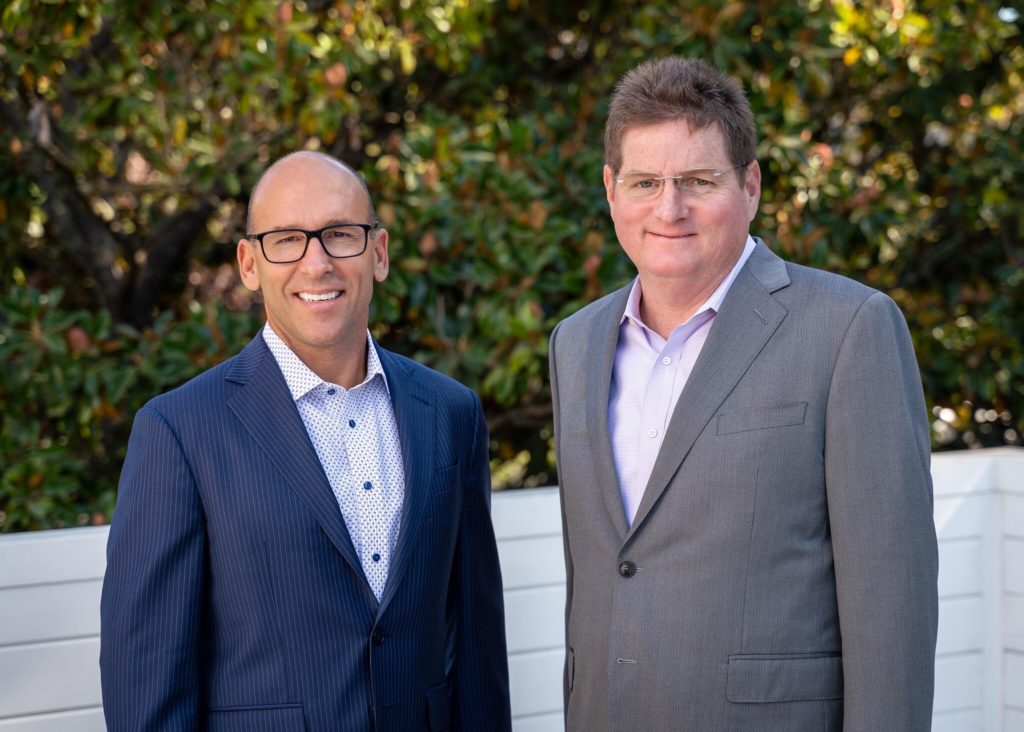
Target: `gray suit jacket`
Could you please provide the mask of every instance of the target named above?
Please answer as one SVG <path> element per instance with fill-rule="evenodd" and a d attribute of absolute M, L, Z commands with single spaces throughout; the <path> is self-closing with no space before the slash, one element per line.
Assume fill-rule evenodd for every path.
<path fill-rule="evenodd" d="M 566 728 L 575 732 L 665 732 L 710 730 L 907 732 L 930 729 L 937 616 L 937 551 L 932 512 L 929 436 L 920 378 L 905 320 L 890 298 L 843 277 L 783 262 L 760 242 L 727 295 L 675 409 L 632 528 L 627 528 L 610 445 L 607 418 L 612 364 L 628 286 L 594 303 L 559 324 L 551 338 L 550 359 L 567 574 Z"/>

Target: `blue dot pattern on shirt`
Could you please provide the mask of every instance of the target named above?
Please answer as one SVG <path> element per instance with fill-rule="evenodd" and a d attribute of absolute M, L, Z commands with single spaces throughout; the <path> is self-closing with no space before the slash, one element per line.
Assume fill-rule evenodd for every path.
<path fill-rule="evenodd" d="M 365 381 L 351 389 L 324 382 L 266 325 L 263 331 L 263 337 L 279 365 L 337 501 L 370 587 L 379 601 L 382 596 L 397 540 L 405 487 L 401 448 L 386 379 L 374 345 L 368 333 L 367 373 Z"/>

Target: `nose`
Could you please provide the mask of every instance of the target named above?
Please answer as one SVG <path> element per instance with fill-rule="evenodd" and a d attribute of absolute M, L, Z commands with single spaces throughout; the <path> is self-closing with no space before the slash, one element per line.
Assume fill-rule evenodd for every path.
<path fill-rule="evenodd" d="M 330 258 L 318 237 L 311 237 L 307 244 L 306 250 L 300 262 L 300 267 L 304 270 L 310 273 L 321 274 L 331 270 L 333 266 Z"/>
<path fill-rule="evenodd" d="M 689 212 L 685 194 L 676 186 L 674 180 L 666 180 L 663 188 L 658 195 L 655 204 L 655 215 L 660 219 L 667 222 L 673 222 L 687 217 Z"/>

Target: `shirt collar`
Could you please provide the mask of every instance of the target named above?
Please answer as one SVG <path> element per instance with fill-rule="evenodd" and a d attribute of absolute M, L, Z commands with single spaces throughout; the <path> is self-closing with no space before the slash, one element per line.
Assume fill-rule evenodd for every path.
<path fill-rule="evenodd" d="M 721 306 L 732 284 L 756 247 L 754 239 L 748 235 L 743 251 L 732 269 L 702 305 L 696 309 L 692 318 L 707 310 L 717 313 Z M 620 320 L 620 325 L 628 320 L 632 321 L 647 330 L 648 328 L 642 319 L 640 313 L 641 285 L 639 275 L 634 281 L 622 316 Z"/>
<path fill-rule="evenodd" d="M 293 400 L 297 401 L 321 385 L 337 386 L 324 381 L 311 370 L 274 331 L 268 321 L 262 329 L 262 335 L 266 344 L 280 367 Z M 379 376 L 390 397 L 390 390 L 374 342 L 367 329 L 367 353 L 366 378 L 357 388 Z"/>

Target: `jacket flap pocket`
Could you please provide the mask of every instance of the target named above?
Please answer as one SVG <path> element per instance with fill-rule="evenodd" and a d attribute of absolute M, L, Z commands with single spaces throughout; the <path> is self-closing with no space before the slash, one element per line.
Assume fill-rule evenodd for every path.
<path fill-rule="evenodd" d="M 728 663 L 727 701 L 742 703 L 788 702 L 793 701 L 839 699 L 843 696 L 842 656 L 838 655 L 746 655 L 730 657 Z"/>
<path fill-rule="evenodd" d="M 738 413 L 719 415 L 717 421 L 717 435 L 724 435 L 742 432 L 803 424 L 805 418 L 807 402 L 792 404 Z"/>
<path fill-rule="evenodd" d="M 441 732 L 450 728 L 450 704 L 448 684 L 443 683 L 427 689 L 426 694 L 428 717 L 431 732 Z"/>
<path fill-rule="evenodd" d="M 246 732 L 257 729 L 263 732 L 294 732 L 306 729 L 302 705 L 290 705 L 270 706 L 261 706 L 209 709 L 206 714 L 206 724 L 204 728 L 209 732 Z"/>

